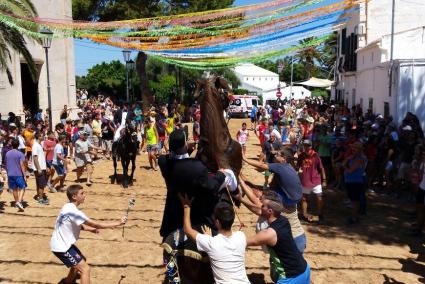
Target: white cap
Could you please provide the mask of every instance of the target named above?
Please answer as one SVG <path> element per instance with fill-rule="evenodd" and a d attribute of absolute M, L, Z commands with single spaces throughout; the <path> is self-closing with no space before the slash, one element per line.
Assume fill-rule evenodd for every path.
<path fill-rule="evenodd" d="M 411 126 L 409 125 L 407 125 L 403 127 L 402 130 L 408 131 L 412 131 L 413 130 Z"/>

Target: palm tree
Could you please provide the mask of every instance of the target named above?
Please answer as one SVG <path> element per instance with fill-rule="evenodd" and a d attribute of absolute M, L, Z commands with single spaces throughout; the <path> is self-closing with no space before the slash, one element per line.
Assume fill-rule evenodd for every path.
<path fill-rule="evenodd" d="M 299 51 L 295 56 L 296 61 L 300 64 L 304 65 L 307 75 L 308 79 L 312 77 L 313 70 L 314 72 L 315 70 L 315 61 L 321 61 L 321 57 L 320 53 L 317 48 L 317 46 L 309 46 Z M 313 40 L 314 40 L 314 37 L 310 37 L 299 41 L 300 46 L 306 45 Z"/>
<path fill-rule="evenodd" d="M 26 46 L 26 41 L 23 35 L 16 29 L 7 25 L 3 22 L 0 21 L 0 71 L 6 72 L 10 84 L 13 85 L 13 77 L 8 65 L 11 61 L 12 57 L 12 52 L 19 52 L 23 57 L 28 65 L 31 74 L 35 79 L 36 70 L 36 66 L 30 53 Z M 37 12 L 30 0 L 1 0 L 0 7 L 0 14 L 9 15 L 16 15 L 26 17 L 37 17 Z M 34 29 L 34 27 L 23 27 L 27 29 Z"/>

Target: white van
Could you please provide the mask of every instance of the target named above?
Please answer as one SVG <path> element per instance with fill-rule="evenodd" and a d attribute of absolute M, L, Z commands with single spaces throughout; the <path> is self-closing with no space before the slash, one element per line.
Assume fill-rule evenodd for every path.
<path fill-rule="evenodd" d="M 258 107 L 260 103 L 259 99 L 257 96 L 247 95 L 233 95 L 233 98 L 231 102 L 230 101 L 229 109 L 228 113 L 230 117 L 249 117 L 251 112 L 252 108 L 254 105 Z"/>

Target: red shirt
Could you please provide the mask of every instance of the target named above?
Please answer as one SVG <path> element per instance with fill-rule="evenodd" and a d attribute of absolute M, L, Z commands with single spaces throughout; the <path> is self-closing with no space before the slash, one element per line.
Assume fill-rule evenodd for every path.
<path fill-rule="evenodd" d="M 267 128 L 266 125 L 265 125 L 261 123 L 257 128 L 258 128 L 259 138 L 261 146 L 263 145 L 266 139 L 265 135 L 264 135 Z"/>
<path fill-rule="evenodd" d="M 56 141 L 54 140 L 47 140 L 49 139 L 45 140 L 43 144 L 43 148 L 46 152 L 46 160 L 51 161 L 53 158 L 54 150 L 55 144 L 56 146 Z"/>
<path fill-rule="evenodd" d="M 303 170 L 300 174 L 300 179 L 303 187 L 308 188 L 312 188 L 316 186 L 321 184 L 321 177 L 320 172 L 322 167 L 322 163 L 317 153 L 313 152 L 313 154 L 308 155 L 303 151 L 298 158 L 298 165 L 300 165 L 300 170 Z"/>

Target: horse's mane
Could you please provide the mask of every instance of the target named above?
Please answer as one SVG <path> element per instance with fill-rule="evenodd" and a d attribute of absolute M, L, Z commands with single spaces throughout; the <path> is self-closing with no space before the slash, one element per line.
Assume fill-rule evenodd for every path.
<path fill-rule="evenodd" d="M 219 88 L 228 88 L 227 83 L 223 85 L 223 79 L 214 77 L 211 79 L 205 79 L 199 82 L 204 93 L 201 102 L 201 109 L 202 109 L 200 125 L 201 133 L 201 138 L 208 143 L 208 147 L 212 155 L 214 155 L 215 161 L 210 161 L 211 163 L 215 163 L 217 167 L 229 167 L 228 162 L 224 156 L 224 152 L 231 140 L 231 136 L 223 115 L 223 104 L 219 92 Z"/>

